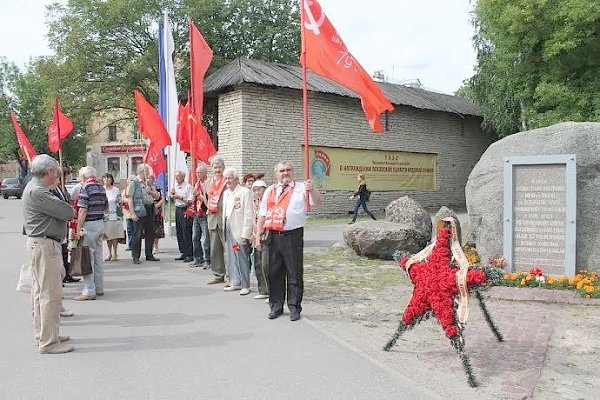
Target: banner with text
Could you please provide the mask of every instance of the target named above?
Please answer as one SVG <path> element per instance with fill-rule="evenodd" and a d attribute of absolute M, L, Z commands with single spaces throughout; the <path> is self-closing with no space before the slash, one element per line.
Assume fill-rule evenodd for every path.
<path fill-rule="evenodd" d="M 437 154 L 421 153 L 325 147 L 317 146 L 309 146 L 311 178 L 317 188 L 325 190 L 355 190 L 357 186 L 357 175 L 361 173 L 365 174 L 369 190 L 374 191 L 429 190 L 436 190 Z"/>

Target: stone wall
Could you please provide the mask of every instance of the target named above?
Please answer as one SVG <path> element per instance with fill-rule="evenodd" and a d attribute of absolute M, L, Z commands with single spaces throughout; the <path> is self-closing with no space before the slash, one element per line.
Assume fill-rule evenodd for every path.
<path fill-rule="evenodd" d="M 370 204 L 373 211 L 382 211 L 389 202 L 404 195 L 409 195 L 427 208 L 438 208 L 444 205 L 456 209 L 465 208 L 464 189 L 468 175 L 492 140 L 491 136 L 481 133 L 480 118 L 397 106 L 394 112 L 388 115 L 388 130 L 381 135 L 371 132 L 358 100 L 329 94 L 309 92 L 310 145 L 362 149 L 438 153 L 437 187 L 436 191 L 398 191 L 373 193 Z M 271 88 L 246 83 L 219 96 L 219 155 L 240 172 L 265 172 L 267 183 L 274 181 L 273 166 L 279 159 L 291 159 L 295 164 L 297 178 L 302 176 L 303 121 L 301 92 L 293 89 Z M 315 211 L 329 213 L 345 213 L 353 208 L 354 202 L 347 199 L 352 188 L 347 191 L 333 191 L 326 194 L 322 205 Z"/>

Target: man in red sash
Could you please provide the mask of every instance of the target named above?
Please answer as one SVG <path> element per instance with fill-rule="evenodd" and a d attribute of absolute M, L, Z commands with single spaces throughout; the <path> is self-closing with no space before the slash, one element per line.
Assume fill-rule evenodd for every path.
<path fill-rule="evenodd" d="M 211 267 L 214 277 L 208 284 L 215 284 L 224 282 L 225 274 L 224 249 L 225 241 L 223 227 L 223 194 L 226 182 L 223 173 L 225 166 L 224 160 L 219 157 L 214 157 L 211 164 L 214 174 L 208 183 L 207 198 L 208 225 L 210 242 L 210 259 Z"/>
<path fill-rule="evenodd" d="M 258 227 L 256 235 L 262 235 L 266 230 L 270 233 L 268 275 L 270 312 L 267 318 L 274 319 L 283 314 L 283 307 L 286 297 L 286 283 L 287 285 L 287 302 L 291 321 L 296 321 L 300 319 L 301 305 L 303 294 L 303 229 L 306 219 L 306 198 L 310 195 L 310 203 L 316 205 L 320 203 L 321 197 L 319 192 L 313 188 L 310 180 L 299 182 L 294 179 L 293 164 L 288 161 L 280 161 L 275 168 L 277 183 L 267 188 L 261 202 L 259 213 Z M 259 242 L 259 238 L 255 238 L 255 243 Z"/>

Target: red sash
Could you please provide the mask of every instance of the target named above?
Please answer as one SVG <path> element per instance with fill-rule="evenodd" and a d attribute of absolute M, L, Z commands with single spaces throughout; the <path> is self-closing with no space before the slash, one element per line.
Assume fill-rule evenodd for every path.
<path fill-rule="evenodd" d="M 294 181 L 294 186 L 288 185 L 282 193 L 276 199 L 276 186 L 272 186 L 267 199 L 267 213 L 265 218 L 264 229 L 266 230 L 279 231 L 283 231 L 286 218 L 286 214 L 294 189 L 295 183 Z"/>
<path fill-rule="evenodd" d="M 216 214 L 218 211 L 218 202 L 221 195 L 225 186 L 225 180 L 222 175 L 219 180 L 215 182 L 214 176 L 211 182 L 208 193 L 208 202 L 207 206 L 209 214 Z"/>

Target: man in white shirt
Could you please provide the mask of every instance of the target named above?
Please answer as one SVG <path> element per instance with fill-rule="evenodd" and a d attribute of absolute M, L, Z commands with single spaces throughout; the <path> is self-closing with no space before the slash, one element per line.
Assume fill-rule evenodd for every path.
<path fill-rule="evenodd" d="M 268 277 L 270 313 L 267 318 L 274 319 L 283 314 L 283 307 L 286 297 L 286 285 L 287 287 L 287 302 L 291 321 L 296 321 L 300 319 L 301 305 L 303 294 L 303 229 L 306 219 L 306 208 L 307 196 L 310 196 L 310 204 L 316 205 L 320 203 L 321 197 L 319 192 L 313 188 L 310 180 L 299 182 L 294 179 L 294 171 L 292 163 L 288 161 L 280 161 L 275 168 L 277 183 L 266 189 L 261 203 L 259 213 L 258 228 L 255 234 L 260 236 L 265 230 L 270 232 Z M 259 238 L 255 237 L 255 243 L 259 242 Z"/>
<path fill-rule="evenodd" d="M 192 231 L 193 217 L 186 216 L 186 211 L 194 198 L 192 185 L 185 181 L 185 172 L 181 171 L 175 171 L 175 178 L 176 182 L 171 191 L 171 198 L 174 199 L 176 208 L 176 229 L 178 246 L 181 254 L 174 260 L 182 260 L 185 262 L 193 262 Z"/>

